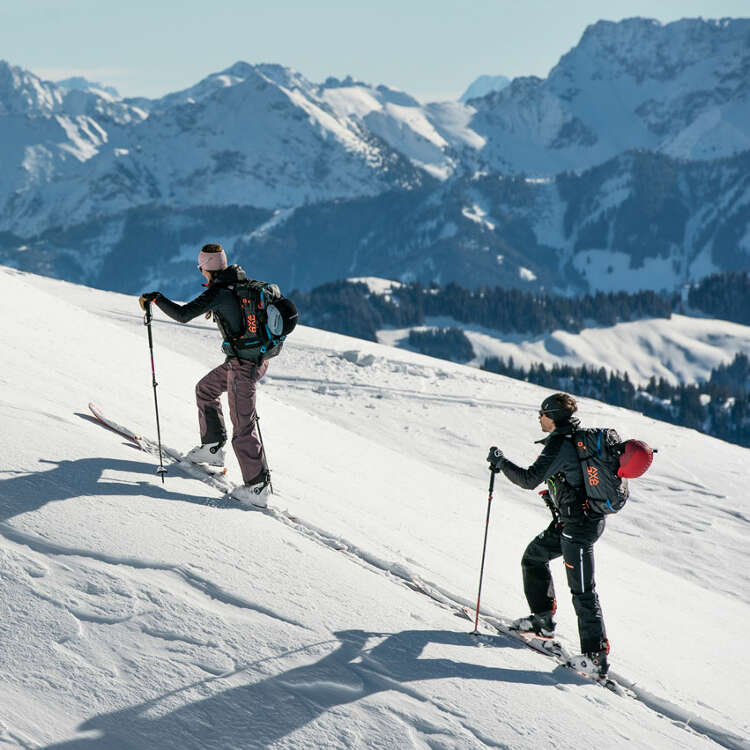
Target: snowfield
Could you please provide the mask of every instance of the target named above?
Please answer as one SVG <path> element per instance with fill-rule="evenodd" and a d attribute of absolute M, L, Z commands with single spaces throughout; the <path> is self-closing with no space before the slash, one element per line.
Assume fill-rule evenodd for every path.
<path fill-rule="evenodd" d="M 0 312 L 3 318 L 0 406 L 5 459 L 0 466 L 0 747 L 85 749 L 372 748 L 750 748 L 750 680 L 744 638 L 750 615 L 748 450 L 590 400 L 579 402 L 584 424 L 615 426 L 624 437 L 639 437 L 660 449 L 650 473 L 633 484 L 634 497 L 597 544 L 598 585 L 610 637 L 613 670 L 635 685 L 640 699 L 618 696 L 501 637 L 476 639 L 450 606 L 475 600 L 487 500 L 486 447 L 498 443 L 513 460 L 529 464 L 538 453 L 536 413 L 545 389 L 404 351 L 299 327 L 260 385 L 258 407 L 276 492 L 270 513 L 244 510 L 174 465 L 161 485 L 153 457 L 90 418 L 88 401 L 137 433 L 156 437 L 146 334 L 136 299 L 0 268 Z M 185 450 L 197 442 L 194 383 L 221 360 L 217 330 L 202 318 L 182 327 L 156 312 L 153 335 L 164 444 Z M 519 559 L 528 541 L 548 524 L 547 511 L 534 492 L 522 491 L 499 478 L 493 500 L 483 597 L 487 613 L 525 615 Z M 578 648 L 575 620 L 561 565 L 554 565 L 560 637 L 571 650 Z M 443 592 L 443 605 L 406 585 L 414 577 Z M 232 456 L 228 477 L 240 477 Z"/>
<path fill-rule="evenodd" d="M 506 361 L 511 357 L 515 366 L 528 369 L 531 365 L 542 363 L 548 368 L 556 365 L 586 366 L 626 374 L 634 384 L 645 385 L 651 377 L 662 378 L 673 385 L 708 381 L 713 369 L 730 363 L 738 352 L 750 355 L 750 326 L 722 320 L 673 314 L 671 319 L 657 318 L 618 323 L 612 326 L 592 326 L 584 328 L 577 334 L 561 329 L 538 335 L 501 332 L 476 325 L 465 324 L 448 317 L 427 317 L 425 326 L 414 326 L 414 331 L 454 327 L 462 329 L 470 341 L 476 356 L 469 364 L 479 367 L 489 357 L 497 357 Z M 377 332 L 379 342 L 387 345 L 408 347 L 409 328 L 401 329 L 384 329 Z M 375 280 L 370 279 L 371 289 L 376 288 Z"/>

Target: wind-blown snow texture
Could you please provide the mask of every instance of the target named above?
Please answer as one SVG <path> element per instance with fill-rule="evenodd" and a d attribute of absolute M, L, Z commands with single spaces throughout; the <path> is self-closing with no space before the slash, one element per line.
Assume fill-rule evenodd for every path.
<path fill-rule="evenodd" d="M 136 299 L 44 279 L 0 269 L 3 326 L 0 413 L 6 438 L 0 485 L 0 643 L 0 735 L 5 747 L 88 748 L 475 748 L 604 747 L 683 748 L 748 747 L 746 627 L 750 612 L 747 537 L 750 514 L 746 492 L 747 450 L 591 401 L 580 402 L 586 423 L 616 426 L 623 435 L 643 438 L 660 449 L 652 471 L 634 486 L 634 497 L 597 546 L 597 576 L 617 670 L 703 725 L 724 728 L 711 738 L 630 698 L 621 698 L 557 668 L 551 661 L 498 639 L 477 643 L 450 610 L 407 588 L 402 581 L 413 574 L 466 602 L 475 595 L 487 498 L 486 447 L 495 442 L 520 463 L 536 456 L 537 411 L 543 389 L 422 356 L 300 327 L 259 388 L 259 410 L 278 494 L 272 503 L 296 516 L 298 527 L 261 512 L 247 512 L 221 499 L 212 488 L 173 469 L 162 487 L 154 473 L 155 460 L 91 420 L 85 406 L 93 398 L 118 421 L 145 435 L 155 432 L 147 342 Z M 164 443 L 186 449 L 197 439 L 192 386 L 207 369 L 221 361 L 217 331 L 202 320 L 181 327 L 158 314 L 153 327 Z M 490 611 L 511 615 L 525 612 L 518 565 L 524 546 L 549 520 L 537 497 L 499 480 L 493 505 L 483 599 Z M 561 566 L 555 565 L 561 636 L 574 649 L 576 628 Z"/>

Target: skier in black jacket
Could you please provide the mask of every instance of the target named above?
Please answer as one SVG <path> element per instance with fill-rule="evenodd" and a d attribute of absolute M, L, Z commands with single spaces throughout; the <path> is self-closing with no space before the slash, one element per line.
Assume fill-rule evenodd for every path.
<path fill-rule="evenodd" d="M 243 504 L 266 507 L 270 488 L 270 477 L 257 425 L 255 405 L 257 381 L 265 374 L 268 363 L 260 360 L 257 350 L 236 350 L 227 343 L 244 328 L 241 303 L 229 286 L 247 278 L 243 269 L 237 265 L 228 266 L 225 252 L 220 244 L 208 244 L 201 249 L 198 259 L 198 268 L 206 280 L 206 291 L 185 305 L 179 305 L 158 292 L 142 294 L 139 301 L 143 309 L 152 302 L 169 317 L 181 323 L 185 323 L 203 314 L 214 319 L 224 338 L 223 350 L 227 357 L 224 363 L 213 369 L 197 383 L 196 390 L 201 444 L 189 451 L 185 458 L 195 463 L 218 469 L 224 466 L 225 452 L 223 448 L 227 438 L 220 398 L 222 392 L 227 394 L 233 430 L 232 445 L 242 473 L 244 484 L 232 490 L 232 495 Z M 278 287 L 271 286 L 271 295 L 280 294 Z"/>
<path fill-rule="evenodd" d="M 545 447 L 535 462 L 527 469 L 521 468 L 505 458 L 501 450 L 492 446 L 487 459 L 493 472 L 502 472 L 513 483 L 526 489 L 533 489 L 545 481 L 548 488 L 542 494 L 553 515 L 551 524 L 528 544 L 522 559 L 523 584 L 531 614 L 514 622 L 515 628 L 545 637 L 554 636 L 556 601 L 549 561 L 562 555 L 577 617 L 582 654 L 574 666 L 602 677 L 607 674 L 609 646 L 598 596 L 595 589 L 593 545 L 605 529 L 605 518 L 587 509 L 582 469 L 572 437 L 581 422 L 572 415 L 577 411 L 576 401 L 569 394 L 555 393 L 543 401 L 539 413 L 540 426 L 548 436 L 539 442 Z"/>

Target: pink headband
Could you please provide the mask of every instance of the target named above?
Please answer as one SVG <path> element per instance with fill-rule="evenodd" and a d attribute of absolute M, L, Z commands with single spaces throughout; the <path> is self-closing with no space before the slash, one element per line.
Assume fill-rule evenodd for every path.
<path fill-rule="evenodd" d="M 198 257 L 198 265 L 201 270 L 210 271 L 217 271 L 226 269 L 228 265 L 226 255 L 223 249 L 219 252 L 207 252 L 201 250 Z"/>

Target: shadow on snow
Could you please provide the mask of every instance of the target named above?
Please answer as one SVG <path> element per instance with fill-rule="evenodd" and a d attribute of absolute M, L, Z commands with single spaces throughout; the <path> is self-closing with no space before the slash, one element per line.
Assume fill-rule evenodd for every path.
<path fill-rule="evenodd" d="M 475 642 L 470 634 L 432 630 L 414 630 L 391 634 L 368 633 L 360 630 L 335 632 L 338 646 L 318 661 L 269 676 L 257 663 L 218 678 L 211 678 L 129 708 L 92 717 L 78 728 L 83 732 L 98 732 L 98 737 L 76 739 L 48 746 L 45 750 L 121 750 L 150 747 L 155 748 L 263 748 L 289 735 L 330 710 L 387 691 L 399 693 L 423 703 L 434 703 L 439 710 L 458 719 L 467 718 L 457 709 L 451 709 L 407 683 L 429 680 L 460 679 L 544 685 L 567 683 L 580 684 L 583 680 L 564 671 L 549 672 L 490 667 L 443 658 L 419 658 L 428 644 L 471 647 Z M 342 746 L 346 744 L 346 723 L 342 721 L 340 738 Z M 383 639 L 371 649 L 365 648 L 370 638 Z M 283 660 L 287 653 L 262 661 L 266 663 Z M 240 676 L 246 684 L 225 687 L 227 682 L 236 682 Z M 513 647 L 510 641 L 497 639 L 498 645 Z"/>

